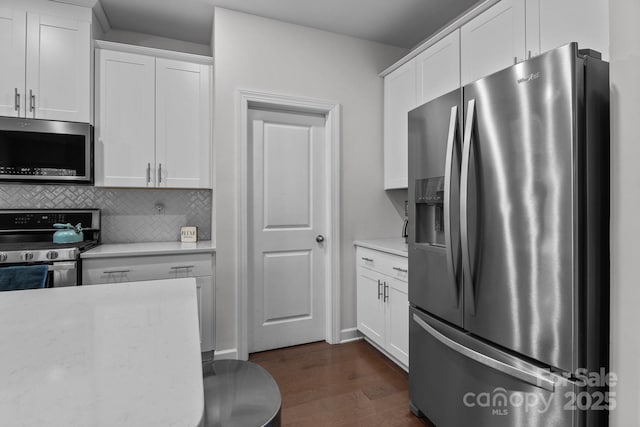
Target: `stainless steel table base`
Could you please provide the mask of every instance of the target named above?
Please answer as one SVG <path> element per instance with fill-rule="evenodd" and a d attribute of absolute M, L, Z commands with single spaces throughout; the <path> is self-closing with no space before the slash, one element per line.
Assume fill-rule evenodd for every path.
<path fill-rule="evenodd" d="M 281 397 L 279 389 L 274 379 L 265 369 L 251 362 L 232 360 L 220 360 L 203 363 L 204 394 L 206 427 L 280 427 Z"/>

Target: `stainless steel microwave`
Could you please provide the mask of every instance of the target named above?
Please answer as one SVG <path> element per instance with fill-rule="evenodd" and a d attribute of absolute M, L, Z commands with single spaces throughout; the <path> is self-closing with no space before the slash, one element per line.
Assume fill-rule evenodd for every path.
<path fill-rule="evenodd" d="M 9 181 L 29 183 L 40 183 L 45 182 L 75 184 L 92 184 L 94 180 L 93 126 L 87 123 L 83 123 L 4 117 L 0 117 L 0 181 Z"/>

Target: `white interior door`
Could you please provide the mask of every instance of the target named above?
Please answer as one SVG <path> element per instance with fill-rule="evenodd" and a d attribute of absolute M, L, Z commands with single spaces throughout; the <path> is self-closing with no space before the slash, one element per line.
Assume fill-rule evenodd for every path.
<path fill-rule="evenodd" d="M 253 352 L 301 344 L 325 339 L 325 268 L 326 249 L 321 236 L 326 236 L 325 205 L 325 120 L 324 116 L 283 112 L 250 110 L 248 131 L 252 157 L 250 162 L 249 221 L 250 272 L 249 277 L 249 326 L 248 336 L 249 352 Z"/>
<path fill-rule="evenodd" d="M 25 93 L 25 65 L 26 21 L 26 12 L 7 8 L 0 8 L 0 53 L 3 63 L 0 67 L 0 115 L 5 116 L 24 117 Z"/>

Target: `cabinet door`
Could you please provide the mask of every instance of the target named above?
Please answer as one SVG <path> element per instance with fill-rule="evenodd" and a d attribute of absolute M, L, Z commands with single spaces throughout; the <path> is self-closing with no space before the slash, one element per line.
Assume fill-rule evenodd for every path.
<path fill-rule="evenodd" d="M 81 122 L 90 122 L 91 116 L 91 46 L 90 23 L 37 14 L 27 13 L 27 33 L 26 82 L 27 105 L 26 117 Z"/>
<path fill-rule="evenodd" d="M 609 2 L 605 0 L 527 0 L 527 49 L 534 56 L 571 42 L 578 42 L 579 48 L 588 48 L 601 52 L 604 60 L 609 60 Z"/>
<path fill-rule="evenodd" d="M 425 103 L 460 87 L 460 31 L 456 29 L 450 34 L 427 49 L 416 57 L 417 69 L 418 106 Z"/>
<path fill-rule="evenodd" d="M 2 62 L 0 69 L 0 115 L 17 117 L 24 116 L 25 94 L 25 54 L 26 32 L 26 12 L 4 8 L 0 8 L 0 55 Z"/>
<path fill-rule="evenodd" d="M 210 79 L 210 66 L 158 58 L 156 64 L 156 163 L 159 187 L 184 188 L 210 188 L 210 152 L 211 140 Z"/>
<path fill-rule="evenodd" d="M 357 319 L 358 329 L 371 340 L 380 346 L 384 348 L 384 334 L 385 320 L 384 309 L 385 309 L 380 276 L 375 272 L 359 267 L 357 275 Z"/>
<path fill-rule="evenodd" d="M 96 141 L 95 180 L 97 186 L 140 187 L 154 186 L 155 154 L 155 58 L 147 56 L 99 49 L 97 53 L 97 82 Z"/>
<path fill-rule="evenodd" d="M 196 277 L 197 294 L 198 298 L 198 310 L 200 331 L 201 351 L 205 352 L 214 350 L 215 346 L 215 296 L 213 280 L 212 276 Z"/>
<path fill-rule="evenodd" d="M 408 176 L 408 112 L 417 106 L 417 95 L 416 62 L 412 60 L 391 73 L 384 78 L 384 189 L 407 188 Z"/>
<path fill-rule="evenodd" d="M 385 278 L 387 296 L 386 317 L 386 347 L 387 351 L 407 367 L 409 363 L 408 357 L 409 345 L 409 316 L 408 283 L 390 278 Z"/>
<path fill-rule="evenodd" d="M 524 0 L 502 0 L 466 24 L 461 27 L 461 84 L 464 85 L 507 67 L 525 58 L 525 9 Z"/>

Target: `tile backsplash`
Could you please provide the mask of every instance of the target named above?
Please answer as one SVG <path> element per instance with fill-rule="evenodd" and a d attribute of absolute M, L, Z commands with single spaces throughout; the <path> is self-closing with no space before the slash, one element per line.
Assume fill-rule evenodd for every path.
<path fill-rule="evenodd" d="M 1 184 L 0 189 L 0 209 L 10 209 L 100 208 L 102 216 L 102 243 L 165 241 L 177 241 L 180 237 L 180 227 L 187 225 L 198 226 L 198 240 L 211 240 L 212 190 L 141 189 L 100 188 L 91 186 L 11 184 Z"/>

